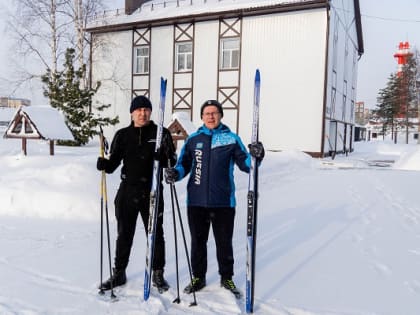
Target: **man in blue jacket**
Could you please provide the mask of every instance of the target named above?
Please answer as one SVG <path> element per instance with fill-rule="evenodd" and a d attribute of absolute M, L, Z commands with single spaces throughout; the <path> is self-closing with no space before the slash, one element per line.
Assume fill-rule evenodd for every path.
<path fill-rule="evenodd" d="M 240 138 L 221 122 L 223 115 L 223 108 L 217 100 L 208 100 L 201 106 L 201 117 L 203 124 L 197 131 L 188 137 L 182 149 L 176 167 L 167 169 L 165 176 L 167 183 L 173 183 L 190 174 L 187 189 L 187 208 L 188 222 L 191 235 L 191 262 L 193 277 L 192 281 L 183 291 L 188 294 L 201 289 L 206 286 L 207 256 L 207 244 L 210 226 L 212 227 L 215 240 L 219 273 L 221 277 L 221 286 L 233 292 L 236 296 L 240 295 L 232 279 L 234 262 L 232 242 L 236 202 L 235 197 L 235 189 L 233 173 L 235 163 L 243 172 L 250 172 L 251 154 L 261 161 L 264 156 L 264 148 L 260 142 L 249 145 L 250 155 L 243 144 Z"/>

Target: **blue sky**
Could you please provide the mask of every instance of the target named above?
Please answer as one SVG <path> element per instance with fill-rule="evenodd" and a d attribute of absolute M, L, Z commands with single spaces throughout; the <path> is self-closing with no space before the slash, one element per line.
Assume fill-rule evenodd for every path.
<path fill-rule="evenodd" d="M 357 101 L 364 101 L 367 107 L 374 108 L 376 103 L 376 99 L 379 89 L 384 87 L 390 74 L 396 70 L 397 64 L 393 56 L 396 51 L 400 41 L 409 41 L 412 47 L 418 47 L 420 50 L 420 0 L 360 0 L 365 53 L 360 59 L 359 64 Z M 0 48 L 0 77 L 10 71 L 8 57 L 12 43 L 8 39 L 8 35 L 4 31 L 5 17 L 1 9 L 4 5 L 14 0 L 2 0 L 0 4 L 0 31 L 3 49 Z M 104 0 L 110 8 L 123 8 L 125 0 Z M 15 95 L 19 97 L 33 98 L 31 91 L 26 91 L 21 95 Z M 7 95 L 6 90 L 0 85 L 0 95 Z"/>

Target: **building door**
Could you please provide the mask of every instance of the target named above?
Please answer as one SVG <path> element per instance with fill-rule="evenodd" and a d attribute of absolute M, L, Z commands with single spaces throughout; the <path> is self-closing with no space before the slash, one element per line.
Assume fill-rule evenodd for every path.
<path fill-rule="evenodd" d="M 335 156 L 335 154 L 337 150 L 337 122 L 335 121 L 330 121 L 329 128 L 328 142 L 329 146 L 329 150 L 330 156 Z"/>

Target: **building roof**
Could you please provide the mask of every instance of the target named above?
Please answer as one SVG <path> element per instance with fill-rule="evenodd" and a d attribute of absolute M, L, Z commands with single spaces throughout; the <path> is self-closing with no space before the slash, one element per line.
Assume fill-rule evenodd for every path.
<path fill-rule="evenodd" d="M 144 3 L 130 15 L 125 14 L 123 9 L 111 11 L 107 11 L 100 15 L 95 16 L 87 25 L 86 30 L 91 33 L 102 33 L 127 30 L 140 27 L 170 25 L 175 23 L 192 22 L 210 20 L 240 16 L 249 16 L 310 9 L 323 8 L 329 9 L 331 0 L 222 0 L 152 0 Z M 361 21 L 359 0 L 353 0 L 358 41 L 358 50 L 360 56 L 364 52 Z"/>
<path fill-rule="evenodd" d="M 126 15 L 123 10 L 105 12 L 103 15 L 97 15 L 92 22 L 90 22 L 86 28 L 88 32 L 102 32 L 112 30 L 119 30 L 130 29 L 134 25 L 143 24 L 164 25 L 173 23 L 174 18 L 178 21 L 184 19 L 189 21 L 193 20 L 196 21 L 214 19 L 219 18 L 222 12 L 225 18 L 229 13 L 236 16 L 239 12 L 242 16 L 260 14 L 265 10 L 272 10 L 280 8 L 291 10 L 292 9 L 305 9 L 313 7 L 326 7 L 326 0 L 290 0 L 286 1 L 282 0 L 165 0 L 154 0 L 145 2 L 144 4 L 130 15 Z"/>

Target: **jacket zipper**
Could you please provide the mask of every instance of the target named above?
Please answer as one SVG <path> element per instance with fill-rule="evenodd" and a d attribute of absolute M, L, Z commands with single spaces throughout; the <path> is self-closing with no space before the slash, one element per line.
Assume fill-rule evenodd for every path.
<path fill-rule="evenodd" d="M 211 130 L 210 137 L 209 148 L 208 153 L 209 151 L 208 160 L 208 164 L 207 162 L 208 167 L 207 172 L 208 176 L 207 185 L 207 199 L 206 204 L 211 207 L 210 202 L 210 186 L 211 175 L 210 171 L 211 167 L 211 162 L 212 146 L 213 130 Z"/>
<path fill-rule="evenodd" d="M 137 144 L 141 145 L 142 143 L 141 136 L 142 132 L 142 128 L 140 126 L 139 131 L 139 143 Z"/>

